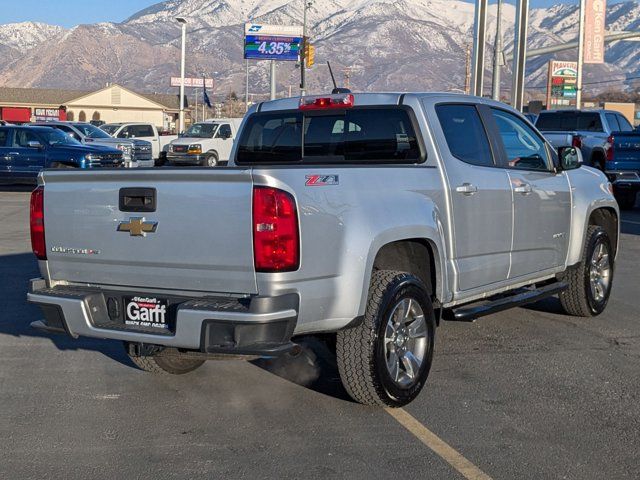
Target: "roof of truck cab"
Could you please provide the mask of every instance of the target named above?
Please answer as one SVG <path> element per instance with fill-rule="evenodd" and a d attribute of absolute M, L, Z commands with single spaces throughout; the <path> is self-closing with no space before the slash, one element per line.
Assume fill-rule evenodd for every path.
<path fill-rule="evenodd" d="M 398 105 L 403 98 L 410 97 L 421 99 L 432 99 L 456 101 L 467 100 L 474 103 L 481 103 L 491 105 L 509 106 L 501 102 L 486 98 L 474 96 L 453 92 L 397 92 L 363 93 L 353 92 L 356 106 Z M 261 111 L 294 110 L 298 108 L 301 96 L 286 98 L 263 102 L 251 108 Z M 330 92 L 325 94 L 320 94 L 308 95 L 308 97 L 327 96 L 331 96 Z"/>

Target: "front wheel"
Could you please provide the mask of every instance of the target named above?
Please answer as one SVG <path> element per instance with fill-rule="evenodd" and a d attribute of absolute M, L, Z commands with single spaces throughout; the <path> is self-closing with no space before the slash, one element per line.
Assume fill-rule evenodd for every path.
<path fill-rule="evenodd" d="M 125 342 L 125 348 L 130 359 L 140 369 L 150 373 L 159 374 L 171 374 L 178 375 L 188 373 L 198 368 L 204 364 L 205 360 L 198 358 L 191 357 L 188 353 L 181 352 L 174 348 L 165 348 L 158 352 L 152 355 L 136 355 L 130 345 Z"/>
<path fill-rule="evenodd" d="M 565 312 L 570 315 L 584 317 L 596 316 L 603 312 L 608 302 L 612 285 L 614 269 L 614 256 L 610 238 L 604 229 L 599 226 L 592 225 L 588 228 L 581 261 L 578 267 L 567 272 L 566 279 L 569 287 L 559 294 L 561 304 Z"/>
<path fill-rule="evenodd" d="M 213 154 L 210 154 L 206 155 L 202 163 L 202 166 L 212 167 L 216 167 L 218 164 L 218 159 L 217 155 Z"/>
<path fill-rule="evenodd" d="M 429 293 L 420 279 L 405 272 L 381 270 L 374 272 L 370 285 L 367 307 L 363 321 L 356 327 L 338 332 L 336 342 L 337 363 L 342 382 L 349 395 L 358 402 L 369 405 L 400 407 L 407 404 L 417 397 L 425 384 L 432 362 L 435 333 L 435 318 Z"/>

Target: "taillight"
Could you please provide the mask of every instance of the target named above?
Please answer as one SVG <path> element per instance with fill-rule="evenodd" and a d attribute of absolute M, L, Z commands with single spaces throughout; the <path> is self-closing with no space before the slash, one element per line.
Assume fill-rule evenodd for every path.
<path fill-rule="evenodd" d="M 30 226 L 32 250 L 38 259 L 42 260 L 46 260 L 45 230 L 44 221 L 44 187 L 40 186 L 31 193 L 30 208 Z"/>
<path fill-rule="evenodd" d="M 288 193 L 281 190 L 269 187 L 254 187 L 253 194 L 253 226 L 254 260 L 256 272 L 280 272 L 297 270 L 299 266 L 299 235 L 296 205 L 293 197 Z"/>
<path fill-rule="evenodd" d="M 572 138 L 572 147 L 578 148 L 582 148 L 582 137 L 579 135 L 574 135 Z"/>
<path fill-rule="evenodd" d="M 309 96 L 301 97 L 299 105 L 299 110 L 321 110 L 326 109 L 349 108 L 354 106 L 354 98 L 353 94 L 333 94 L 335 95 L 321 96 Z"/>
<path fill-rule="evenodd" d="M 613 135 L 610 135 L 607 139 L 607 143 L 609 144 L 609 148 L 607 149 L 606 156 L 606 160 L 609 161 L 613 161 L 614 159 L 614 152 L 615 154 L 614 143 L 615 139 Z"/>

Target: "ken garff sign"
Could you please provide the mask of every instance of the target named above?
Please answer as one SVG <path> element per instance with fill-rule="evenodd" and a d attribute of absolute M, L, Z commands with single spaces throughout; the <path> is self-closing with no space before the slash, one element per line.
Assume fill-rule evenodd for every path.
<path fill-rule="evenodd" d="M 302 44 L 303 30 L 303 26 L 291 26 L 271 25 L 247 23 L 245 26 L 244 59 L 291 61 L 298 61 Z"/>

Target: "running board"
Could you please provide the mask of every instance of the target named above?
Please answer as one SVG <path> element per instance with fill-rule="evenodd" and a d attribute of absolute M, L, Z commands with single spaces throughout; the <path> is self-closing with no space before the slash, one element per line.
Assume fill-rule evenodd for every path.
<path fill-rule="evenodd" d="M 460 306 L 445 310 L 442 319 L 450 321 L 460 321 L 471 322 L 481 317 L 516 307 L 535 302 L 544 298 L 555 295 L 566 289 L 569 285 L 565 282 L 559 281 L 547 285 L 532 289 L 518 289 L 503 295 L 493 300 L 477 302 Z"/>

